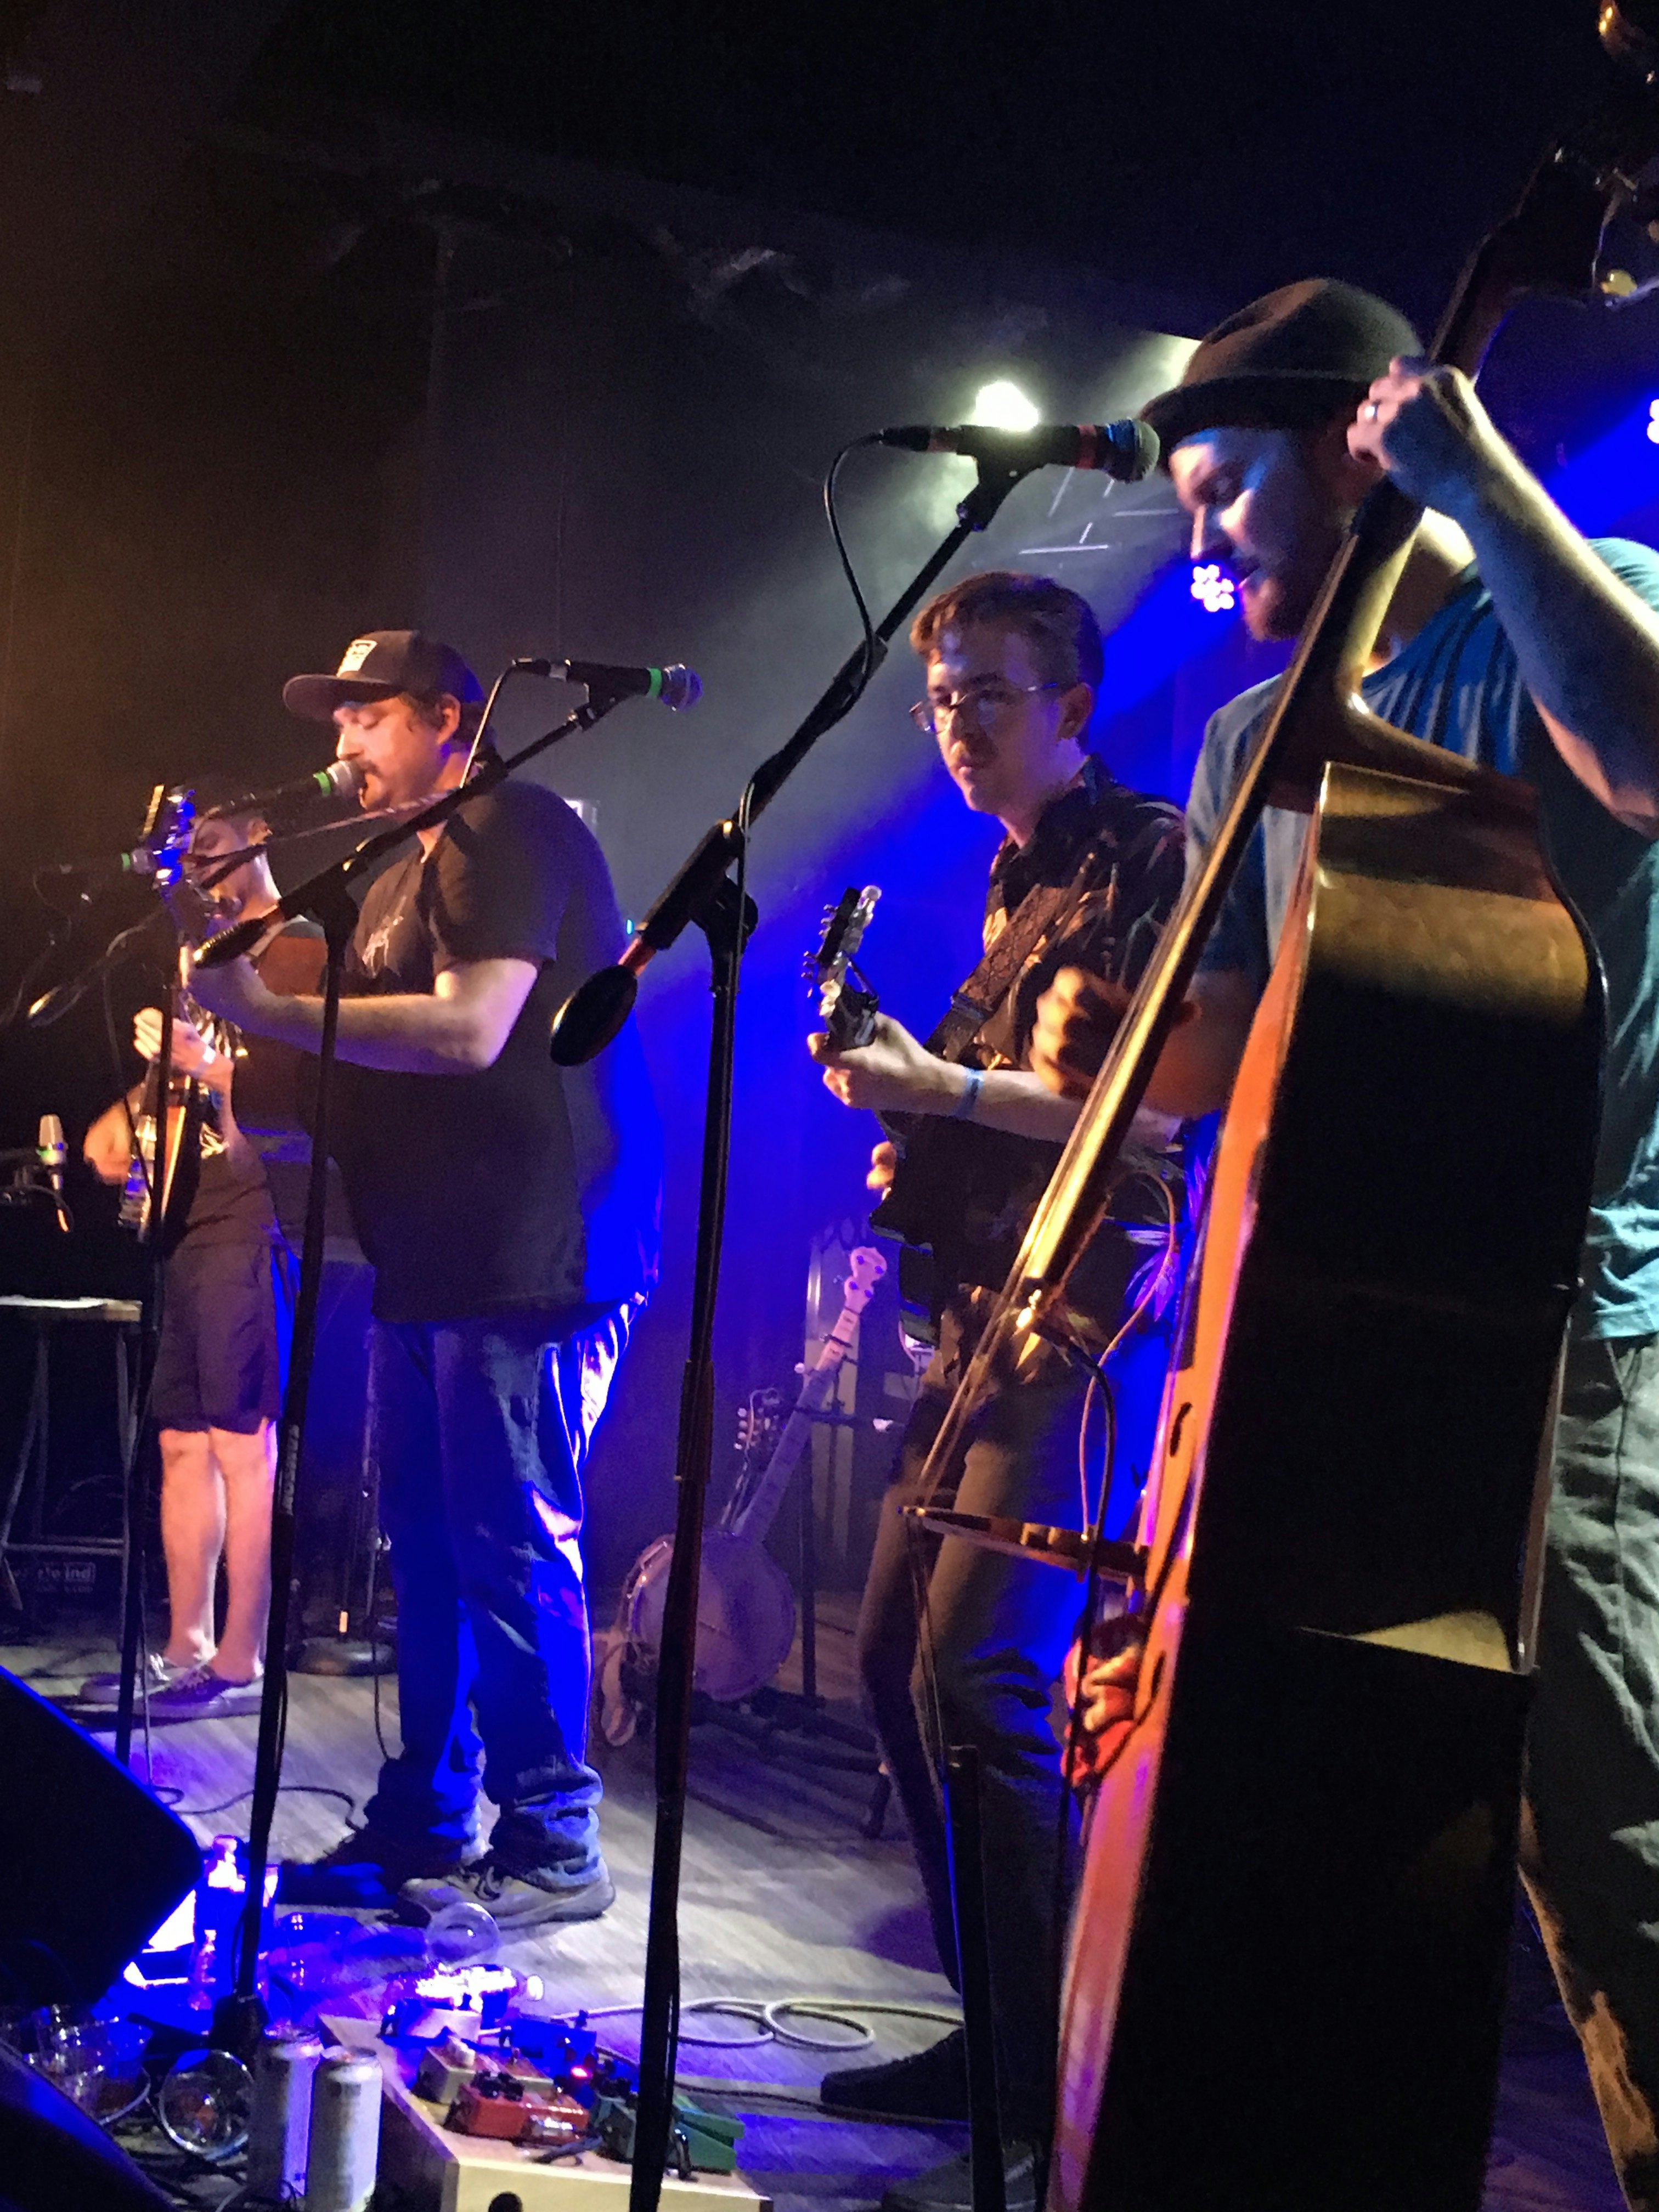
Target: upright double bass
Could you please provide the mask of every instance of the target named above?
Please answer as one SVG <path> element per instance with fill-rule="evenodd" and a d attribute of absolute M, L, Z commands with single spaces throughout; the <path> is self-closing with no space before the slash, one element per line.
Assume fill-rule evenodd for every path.
<path fill-rule="evenodd" d="M 1407 737 L 1369 714 L 1358 690 L 1419 512 L 1386 481 L 1367 499 L 1334 563 L 1212 845 L 1120 1029 L 934 1449 L 942 1468 L 984 1387 L 1032 1330 L 1088 1345 L 1066 1285 L 1100 1218 L 1110 1170 L 1249 839 L 1269 802 L 1312 813 L 1302 874 L 1229 1108 L 1143 1515 L 1130 1602 L 1146 1636 L 1133 1721 L 1093 1804 L 1065 1981 L 1052 2212 L 1478 2212 L 1496 2081 L 1555 1378 L 1577 1279 L 1599 1123 L 1601 994 L 1595 951 L 1549 874 L 1530 788 Z M 1548 155 L 1516 210 L 1470 262 L 1432 351 L 1473 376 L 1505 313 L 1526 295 L 1589 291 L 1606 222 L 1659 143 L 1645 83 Z M 1609 6 L 1602 39 L 1651 81 L 1659 55 Z"/>

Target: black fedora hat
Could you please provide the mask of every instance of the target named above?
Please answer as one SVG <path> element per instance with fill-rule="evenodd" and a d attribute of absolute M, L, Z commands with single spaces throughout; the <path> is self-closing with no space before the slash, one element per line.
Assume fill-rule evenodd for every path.
<path fill-rule="evenodd" d="M 1382 299 L 1340 280 L 1320 278 L 1297 283 L 1261 296 L 1218 325 L 1197 345 L 1177 385 L 1147 403 L 1140 415 L 1159 435 L 1166 467 L 1170 449 L 1200 431 L 1225 427 L 1301 428 L 1319 422 L 1349 402 L 1357 404 L 1373 380 L 1385 373 L 1393 357 L 1421 353 L 1421 339 L 1407 319 Z"/>

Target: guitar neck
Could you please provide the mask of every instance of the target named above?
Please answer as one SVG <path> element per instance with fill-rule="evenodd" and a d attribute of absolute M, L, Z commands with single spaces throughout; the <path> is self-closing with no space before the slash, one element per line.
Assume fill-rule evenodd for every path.
<path fill-rule="evenodd" d="M 732 1534 L 757 1546 L 766 1540 L 794 1468 L 812 1433 L 814 1415 L 823 1411 L 834 1390 L 839 1370 L 852 1345 L 861 1308 L 848 1304 L 842 1310 L 812 1369 L 805 1377 L 798 1399 L 753 1495 L 732 1523 Z"/>

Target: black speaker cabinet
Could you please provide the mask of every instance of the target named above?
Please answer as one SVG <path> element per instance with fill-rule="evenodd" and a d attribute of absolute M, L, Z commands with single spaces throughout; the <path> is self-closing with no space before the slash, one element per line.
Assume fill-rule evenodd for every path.
<path fill-rule="evenodd" d="M 0 2003 L 32 2006 L 95 2001 L 198 1878 L 202 1854 L 190 1830 L 90 1737 L 13 1675 L 0 1668 Z"/>

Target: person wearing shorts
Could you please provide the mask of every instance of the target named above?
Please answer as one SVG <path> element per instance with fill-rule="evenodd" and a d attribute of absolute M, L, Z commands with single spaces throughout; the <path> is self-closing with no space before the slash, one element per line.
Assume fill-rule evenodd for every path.
<path fill-rule="evenodd" d="M 161 1650 L 146 1654 L 149 1712 L 154 1718 L 218 1717 L 257 1708 L 270 1598 L 270 1530 L 282 1380 L 283 1248 L 264 1164 L 236 1125 L 230 1101 L 234 1055 L 186 1019 L 174 1016 L 170 1046 L 173 1069 L 200 1085 L 204 1107 L 187 1212 L 162 1269 L 158 1346 L 147 1411 L 157 1425 L 162 1470 L 161 1516 L 169 1601 L 169 1631 Z M 132 1121 L 142 1093 L 137 1090 L 106 1109 L 87 1133 L 85 1158 L 106 1182 L 125 1183 L 132 1156 Z M 277 895 L 262 857 L 236 870 L 215 889 L 217 904 L 241 915 L 270 911 Z M 204 818 L 191 840 L 191 862 L 207 861 L 256 838 L 264 826 L 245 816 Z M 148 1007 L 135 1018 L 135 1046 L 143 1059 L 154 1060 L 160 1046 L 161 1014 Z M 83 1703 L 113 1704 L 119 1676 L 99 1675 L 82 1686 Z M 228 1592 L 223 1625 L 216 1635 L 216 1583 L 222 1559 Z"/>

